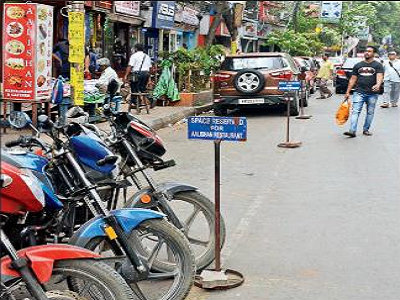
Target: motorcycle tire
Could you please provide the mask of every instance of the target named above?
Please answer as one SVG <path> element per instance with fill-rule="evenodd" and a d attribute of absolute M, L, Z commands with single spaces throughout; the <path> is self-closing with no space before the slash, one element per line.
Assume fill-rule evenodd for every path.
<path fill-rule="evenodd" d="M 149 277 L 134 284 L 136 289 L 142 289 L 141 291 L 148 300 L 164 299 L 173 300 L 182 300 L 186 298 L 189 293 L 194 281 L 194 277 L 196 272 L 194 257 L 187 240 L 184 234 L 167 221 L 163 219 L 151 219 L 143 222 L 132 232 L 128 238 L 132 246 L 139 254 L 142 259 L 146 259 L 148 252 L 145 248 L 140 240 L 140 236 L 144 236 L 150 233 L 155 234 L 163 239 L 162 247 L 164 243 L 168 245 L 171 253 L 175 255 L 175 259 L 179 264 L 180 274 L 176 274 L 168 275 L 170 271 L 175 269 L 171 263 L 154 258 Z M 161 278 L 162 272 L 166 272 L 169 277 L 176 276 L 173 281 L 173 285 L 169 288 L 167 292 L 159 296 L 154 296 L 153 293 L 157 286 L 152 280 L 156 280 Z M 105 237 L 97 238 L 90 239 L 84 248 L 97 252 L 96 248 L 102 247 L 106 246 L 106 250 L 111 248 L 107 245 L 107 241 Z M 148 281 L 148 287 L 150 287 L 151 298 L 145 293 L 140 285 L 142 283 L 145 289 Z M 167 250 L 168 256 L 171 254 Z M 151 277 L 153 275 L 155 279 Z"/>
<path fill-rule="evenodd" d="M 190 244 L 191 248 L 194 253 L 197 273 L 201 271 L 211 264 L 215 258 L 215 212 L 214 203 L 209 200 L 208 198 L 197 191 L 185 191 L 174 194 L 170 203 L 175 213 L 177 213 L 177 210 L 173 208 L 174 202 L 181 201 L 197 206 L 200 210 L 207 222 L 209 237 L 210 238 L 203 252 L 197 253 L 195 246 L 196 241 L 190 238 L 189 231 L 185 230 L 183 231 Z M 220 228 L 220 245 L 222 250 L 226 237 L 226 229 L 223 217 L 221 215 Z M 140 203 L 132 204 L 132 198 L 127 203 L 126 207 L 139 208 L 143 208 Z M 163 209 L 159 207 L 152 208 L 162 212 L 163 212 Z"/>
<path fill-rule="evenodd" d="M 109 266 L 99 261 L 91 259 L 73 260 L 57 261 L 54 266 L 52 276 L 49 282 L 43 285 L 46 291 L 46 295 L 49 299 L 104 300 L 136 300 L 137 298 L 124 279 L 113 269 Z M 17 289 L 5 298 L 8 300 L 19 300 L 26 299 L 28 295 L 25 286 Z"/>
<path fill-rule="evenodd" d="M 172 202 L 177 201 L 182 201 L 187 202 L 200 207 L 202 213 L 207 222 L 210 236 L 210 240 L 207 245 L 205 250 L 198 255 L 195 253 L 196 268 L 199 273 L 201 271 L 210 265 L 215 259 L 215 208 L 214 203 L 209 200 L 206 196 L 197 191 L 185 191 L 177 193 L 173 197 Z M 220 223 L 220 244 L 222 250 L 226 239 L 226 229 L 224 220 L 221 214 Z M 184 233 L 190 244 L 192 249 L 195 248 L 191 245 L 195 242 L 190 238 L 189 233 L 185 231 Z"/>

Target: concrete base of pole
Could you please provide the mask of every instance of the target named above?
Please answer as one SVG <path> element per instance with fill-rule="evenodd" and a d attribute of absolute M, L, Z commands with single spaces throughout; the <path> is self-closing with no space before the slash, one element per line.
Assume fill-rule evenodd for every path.
<path fill-rule="evenodd" d="M 283 148 L 297 148 L 301 146 L 303 144 L 300 142 L 286 142 L 278 144 L 278 147 Z"/>
<path fill-rule="evenodd" d="M 239 286 L 243 284 L 244 280 L 244 276 L 240 273 L 236 271 L 227 269 L 228 270 L 215 271 L 217 270 L 203 270 L 200 275 L 196 276 L 194 284 L 198 287 L 205 289 L 212 290 L 224 290 L 234 288 Z"/>

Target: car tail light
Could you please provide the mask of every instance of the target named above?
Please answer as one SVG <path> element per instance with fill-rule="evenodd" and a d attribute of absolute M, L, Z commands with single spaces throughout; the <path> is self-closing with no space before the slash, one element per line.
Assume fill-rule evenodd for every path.
<path fill-rule="evenodd" d="M 342 69 L 340 69 L 336 71 L 337 76 L 342 77 L 346 77 L 346 72 Z"/>
<path fill-rule="evenodd" d="M 218 73 L 216 74 L 215 74 L 214 78 L 214 82 L 218 82 L 227 81 L 230 79 L 231 79 L 232 75 L 230 74 L 222 73 Z"/>
<path fill-rule="evenodd" d="M 271 76 L 277 78 L 281 79 L 290 80 L 292 79 L 293 73 L 289 71 L 284 71 L 286 72 L 278 72 L 270 73 Z"/>

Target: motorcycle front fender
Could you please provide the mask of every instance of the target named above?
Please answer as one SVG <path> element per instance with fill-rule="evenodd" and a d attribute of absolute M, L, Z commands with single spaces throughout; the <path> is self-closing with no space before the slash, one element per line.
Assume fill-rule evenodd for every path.
<path fill-rule="evenodd" d="M 29 261 L 31 269 L 41 284 L 48 282 L 50 280 L 53 270 L 55 261 L 78 259 L 98 258 L 101 256 L 86 249 L 68 245 L 54 244 L 56 245 L 51 245 L 35 246 L 23 249 L 18 251 L 18 257 L 25 258 Z M 1 259 L 1 277 L 3 282 L 20 277 L 20 274 L 15 270 L 10 267 L 11 260 L 8 256 Z"/>
<path fill-rule="evenodd" d="M 158 189 L 167 196 L 167 200 L 171 201 L 176 193 L 190 191 L 195 191 L 199 188 L 189 185 L 180 183 L 172 182 L 166 182 L 158 185 Z M 134 207 L 147 208 L 154 207 L 155 203 L 153 201 L 144 205 L 141 201 L 142 196 L 153 193 L 151 187 L 145 187 L 133 195 L 127 202 L 125 207 L 129 207 L 136 208 Z"/>
<path fill-rule="evenodd" d="M 160 219 L 166 217 L 161 213 L 144 209 L 137 209 L 127 208 L 111 211 L 110 213 L 116 217 L 124 232 L 129 233 L 136 228 L 141 222 L 151 219 Z M 105 229 L 106 223 L 105 217 L 100 216 L 95 218 L 94 218 L 84 224 L 70 239 L 69 244 L 81 247 L 85 247 L 90 240 L 97 237 L 106 237 Z"/>

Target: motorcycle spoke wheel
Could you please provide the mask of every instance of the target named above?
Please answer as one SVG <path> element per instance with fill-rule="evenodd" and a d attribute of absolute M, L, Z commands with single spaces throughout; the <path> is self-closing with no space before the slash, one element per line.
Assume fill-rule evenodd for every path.
<path fill-rule="evenodd" d="M 183 232 L 187 238 L 194 253 L 196 262 L 197 271 L 201 271 L 212 263 L 215 258 L 215 220 L 214 205 L 207 197 L 196 191 L 188 191 L 175 194 L 169 203 L 172 209 L 178 218 L 182 222 L 183 228 Z M 226 235 L 225 223 L 221 215 L 221 225 L 220 236 L 221 248 L 223 247 Z"/>
<path fill-rule="evenodd" d="M 154 220 L 148 220 L 140 224 L 137 229 L 132 232 L 129 237 L 130 244 L 149 268 L 149 272 L 147 278 L 133 282 L 127 279 L 131 284 L 131 288 L 139 299 L 156 300 L 182 300 L 189 292 L 193 282 L 195 270 L 194 259 L 189 247 L 187 240 L 181 232 L 164 219 L 156 219 Z M 85 247 L 99 253 L 104 257 L 113 257 L 111 250 L 104 252 L 98 251 L 108 242 L 104 239 L 94 239 Z M 127 263 L 126 257 L 122 257 L 119 263 L 115 264 L 116 268 Z M 125 276 L 122 271 L 121 275 Z"/>

